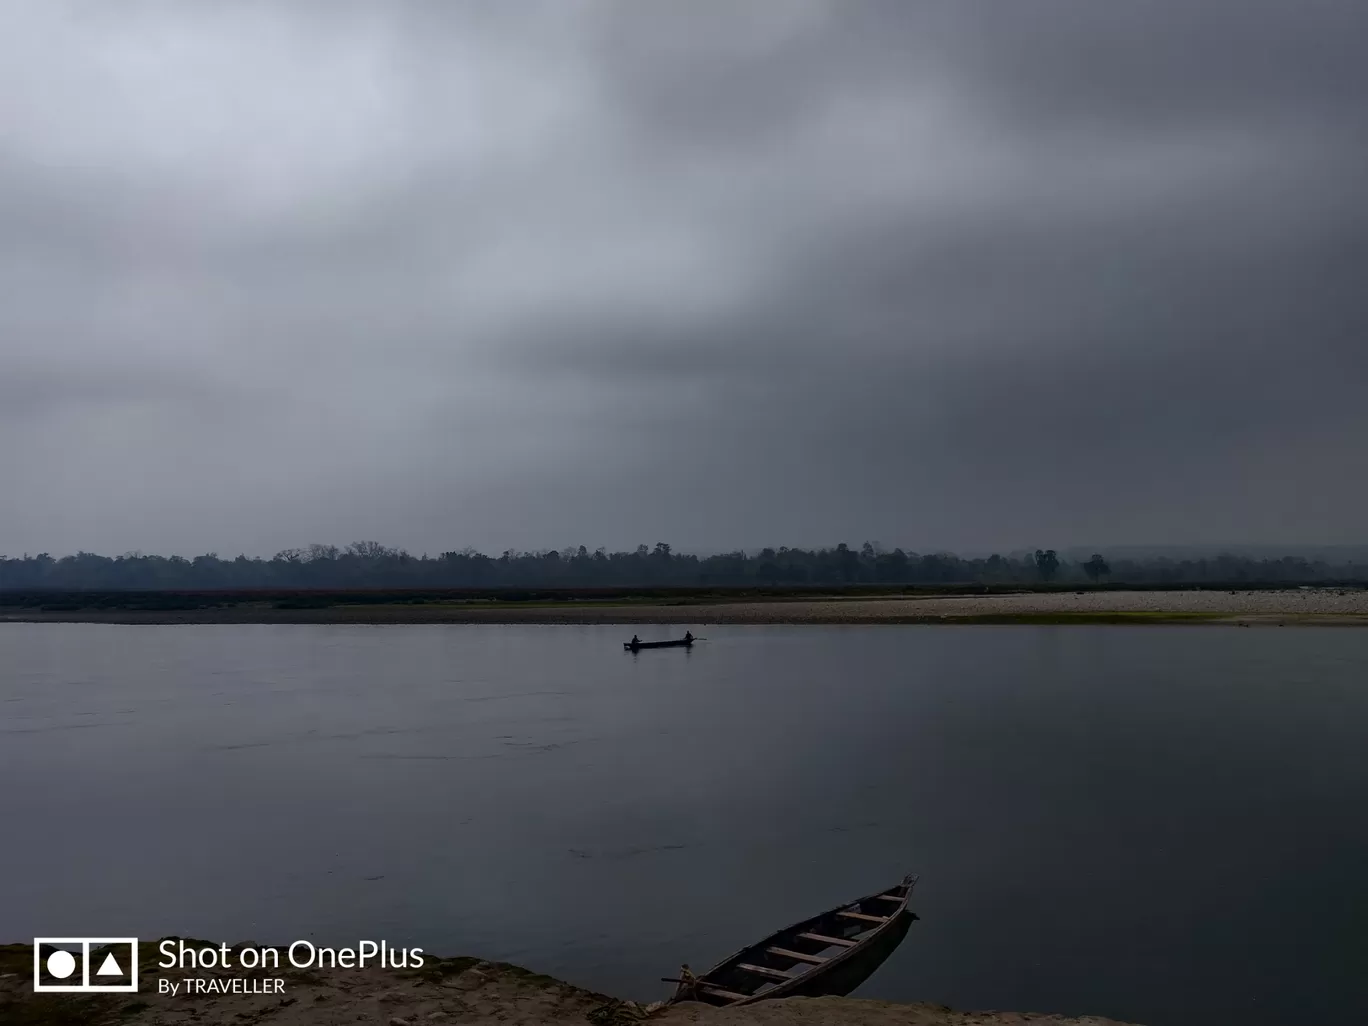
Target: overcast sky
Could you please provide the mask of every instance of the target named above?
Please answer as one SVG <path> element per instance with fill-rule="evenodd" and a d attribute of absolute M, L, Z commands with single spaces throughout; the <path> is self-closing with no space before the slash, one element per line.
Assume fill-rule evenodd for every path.
<path fill-rule="evenodd" d="M 706 0 L 444 2 L 2 2 L 0 6 L 0 551 L 268 554 L 285 546 L 370 539 L 423 551 L 672 543 L 687 550 L 876 541 L 923 551 L 1134 542 L 1360 542 L 1368 521 L 1368 4 L 1247 0 L 1158 2 Z"/>

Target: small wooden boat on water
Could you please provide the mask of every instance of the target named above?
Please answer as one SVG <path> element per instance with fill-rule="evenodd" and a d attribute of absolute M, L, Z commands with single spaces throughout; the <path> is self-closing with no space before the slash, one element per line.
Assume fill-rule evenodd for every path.
<path fill-rule="evenodd" d="M 696 977 L 685 964 L 681 972 L 676 992 L 669 1002 L 697 1001 L 717 1006 L 741 1005 L 767 999 L 798 996 L 845 996 L 866 980 L 892 953 L 917 917 L 906 908 L 917 877 L 909 874 L 896 886 L 843 905 L 790 926 L 738 952 Z"/>
<path fill-rule="evenodd" d="M 650 642 L 633 641 L 624 643 L 624 650 L 635 651 L 642 649 L 648 649 L 678 647 L 690 647 L 696 639 L 690 636 L 685 638 L 662 641 Z"/>

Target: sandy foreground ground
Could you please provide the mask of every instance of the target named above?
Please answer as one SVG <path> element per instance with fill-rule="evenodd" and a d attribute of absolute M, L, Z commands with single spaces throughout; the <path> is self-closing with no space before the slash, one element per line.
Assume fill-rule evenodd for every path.
<path fill-rule="evenodd" d="M 428 961 L 423 970 L 359 969 L 231 971 L 155 969 L 155 957 L 145 957 L 139 993 L 91 996 L 32 993 L 32 948 L 27 945 L 0 946 L 0 1022 L 17 1026 L 203 1026 L 214 1024 L 282 1026 L 333 1026 L 367 1024 L 398 1026 L 623 1026 L 646 1022 L 660 1026 L 781 1026 L 1065 1026 L 1127 1026 L 1109 1019 L 995 1012 L 963 1013 L 934 1005 L 892 1003 L 846 998 L 789 999 L 729 1010 L 689 1003 L 665 1008 L 643 1008 L 513 966 L 463 958 Z M 256 981 L 270 994 L 164 994 L 159 992 L 159 978 L 179 981 L 188 976 L 204 979 Z"/>
<path fill-rule="evenodd" d="M 278 609 L 263 604 L 190 611 L 85 610 L 69 612 L 0 607 L 0 621 L 125 623 L 134 624 L 215 623 L 349 623 L 353 624 L 486 623 L 609 624 L 777 624 L 1040 623 L 1188 623 L 1368 626 L 1368 589 L 1306 589 L 1230 591 L 1188 589 L 1169 591 L 1102 591 L 879 598 L 823 598 L 735 602 L 621 603 L 485 603 L 342 605 L 318 609 Z"/>

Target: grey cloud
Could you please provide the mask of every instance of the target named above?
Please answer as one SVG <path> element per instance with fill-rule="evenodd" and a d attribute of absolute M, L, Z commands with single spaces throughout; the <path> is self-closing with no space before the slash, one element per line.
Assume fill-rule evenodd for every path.
<path fill-rule="evenodd" d="M 1364 79 L 1354 46 L 1368 22 L 1359 4 L 828 3 L 249 5 L 140 4 L 117 17 L 85 5 L 23 7 L 9 27 L 42 32 L 56 55 L 46 70 L 7 48 L 7 130 L 0 158 L 0 477 L 0 549 L 271 550 L 308 541 L 374 537 L 420 549 L 671 541 L 689 548 L 876 539 L 919 549 L 1138 541 L 1358 541 L 1367 357 Z"/>

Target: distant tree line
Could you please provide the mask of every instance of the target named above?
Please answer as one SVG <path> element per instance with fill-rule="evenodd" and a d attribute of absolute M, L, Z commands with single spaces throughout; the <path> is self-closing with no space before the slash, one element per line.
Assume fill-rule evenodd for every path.
<path fill-rule="evenodd" d="M 1360 580 L 1368 576 L 1368 566 L 1311 561 L 1297 556 L 1260 560 L 1232 555 L 1178 559 L 1159 557 L 1108 561 L 1101 553 L 1085 561 L 1068 561 L 1051 548 L 1024 554 L 963 558 L 946 552 L 922 554 L 867 543 L 858 548 L 767 548 L 751 553 L 738 551 L 704 556 L 676 553 L 666 542 L 621 553 L 584 548 L 530 552 L 506 551 L 494 557 L 470 549 L 418 556 L 371 541 L 341 547 L 318 544 L 281 551 L 271 558 L 220 558 L 215 552 L 191 558 L 130 553 L 113 558 L 86 552 L 55 558 L 47 553 L 0 559 L 0 589 L 121 590 L 232 589 L 742 587 L 906 585 L 1085 583 L 1198 585 L 1204 583 L 1301 583 Z"/>

